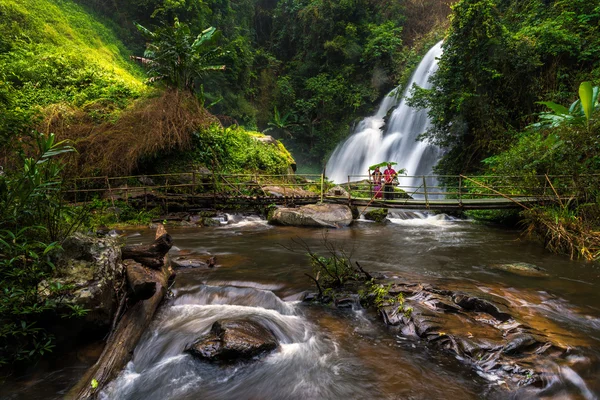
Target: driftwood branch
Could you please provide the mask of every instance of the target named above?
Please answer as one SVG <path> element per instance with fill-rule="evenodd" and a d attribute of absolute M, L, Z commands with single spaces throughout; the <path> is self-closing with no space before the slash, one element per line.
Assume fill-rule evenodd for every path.
<path fill-rule="evenodd" d="M 156 281 L 154 275 L 151 270 L 134 261 L 130 261 L 126 266 L 126 274 L 129 287 L 132 293 L 132 297 L 137 300 L 145 300 L 151 298 L 156 292 Z"/>
<path fill-rule="evenodd" d="M 305 275 L 315 282 L 316 285 L 319 291 L 319 299 L 322 299 L 323 297 L 323 292 L 321 287 L 319 283 L 317 278 L 314 277 L 307 273 L 303 274 Z"/>

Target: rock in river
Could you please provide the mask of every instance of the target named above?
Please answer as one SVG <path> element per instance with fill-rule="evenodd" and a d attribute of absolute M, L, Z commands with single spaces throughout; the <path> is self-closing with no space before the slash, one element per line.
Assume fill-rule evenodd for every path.
<path fill-rule="evenodd" d="M 347 205 L 329 204 L 311 204 L 296 208 L 279 208 L 274 210 L 269 219 L 269 223 L 273 224 L 295 226 L 322 227 L 337 228 L 349 226 L 353 220 L 351 209 Z"/>
<path fill-rule="evenodd" d="M 544 269 L 535 265 L 522 262 L 513 262 L 515 263 L 499 264 L 495 264 L 491 265 L 491 268 L 508 272 L 524 276 L 543 277 L 548 276 Z"/>
<path fill-rule="evenodd" d="M 272 351 L 277 348 L 278 344 L 277 340 L 272 332 L 258 323 L 250 320 L 225 320 L 215 322 L 208 334 L 200 338 L 187 349 L 191 354 L 201 359 L 209 361 L 232 362 L 239 360 L 246 360 L 265 353 Z"/>

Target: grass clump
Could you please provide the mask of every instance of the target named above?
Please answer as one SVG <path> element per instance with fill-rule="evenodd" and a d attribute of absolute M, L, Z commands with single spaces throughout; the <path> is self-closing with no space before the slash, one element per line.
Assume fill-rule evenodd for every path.
<path fill-rule="evenodd" d="M 582 258 L 591 261 L 600 261 L 600 230 L 598 225 L 590 224 L 583 220 L 578 208 L 556 206 L 552 207 L 536 208 L 523 212 L 527 235 L 539 238 L 543 241 L 546 248 L 553 252 L 569 255 L 571 259 Z"/>

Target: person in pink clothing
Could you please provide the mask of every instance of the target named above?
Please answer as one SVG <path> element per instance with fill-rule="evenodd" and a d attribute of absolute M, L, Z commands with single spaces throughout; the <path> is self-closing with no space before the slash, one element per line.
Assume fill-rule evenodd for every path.
<path fill-rule="evenodd" d="M 391 164 L 387 164 L 387 168 L 384 172 L 384 199 L 393 199 L 393 191 L 394 193 L 393 183 L 394 179 L 398 176 L 397 172 L 393 169 Z"/>
<path fill-rule="evenodd" d="M 374 191 L 375 193 L 374 198 L 381 198 L 382 196 L 382 181 L 383 175 L 380 170 L 380 167 L 376 167 L 374 172 L 372 174 L 374 185 Z"/>

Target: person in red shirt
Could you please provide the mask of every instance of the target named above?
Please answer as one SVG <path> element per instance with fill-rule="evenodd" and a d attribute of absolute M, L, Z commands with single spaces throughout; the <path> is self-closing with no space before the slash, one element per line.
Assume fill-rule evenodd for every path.
<path fill-rule="evenodd" d="M 393 191 L 394 193 L 393 182 L 397 176 L 397 172 L 393 169 L 391 164 L 387 164 L 387 168 L 384 172 L 384 199 L 393 199 Z"/>

